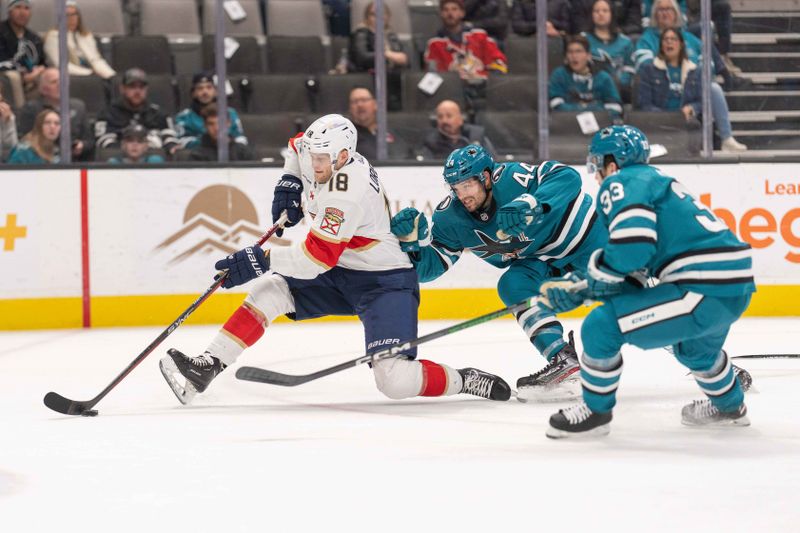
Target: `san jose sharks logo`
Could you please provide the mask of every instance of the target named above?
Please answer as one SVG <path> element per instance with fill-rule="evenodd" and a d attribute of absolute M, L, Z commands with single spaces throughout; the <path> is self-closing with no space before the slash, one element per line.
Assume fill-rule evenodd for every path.
<path fill-rule="evenodd" d="M 497 241 L 481 231 L 474 229 L 474 232 L 483 244 L 469 248 L 477 257 L 487 260 L 497 255 L 501 256 L 501 260 L 505 262 L 521 257 L 527 249 L 533 242 L 523 234 L 522 238 L 515 236 L 506 241 Z"/>

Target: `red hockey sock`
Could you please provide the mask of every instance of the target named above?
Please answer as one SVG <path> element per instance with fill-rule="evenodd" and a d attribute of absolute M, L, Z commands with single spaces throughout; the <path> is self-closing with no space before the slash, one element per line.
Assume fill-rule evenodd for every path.
<path fill-rule="evenodd" d="M 431 361 L 425 360 L 418 361 L 422 364 L 423 378 L 422 390 L 419 396 L 441 396 L 446 392 L 448 383 L 447 373 L 444 367 Z"/>
<path fill-rule="evenodd" d="M 248 306 L 242 305 L 233 314 L 224 325 L 222 329 L 235 340 L 244 347 L 249 347 L 259 340 L 264 333 L 264 318 Z"/>

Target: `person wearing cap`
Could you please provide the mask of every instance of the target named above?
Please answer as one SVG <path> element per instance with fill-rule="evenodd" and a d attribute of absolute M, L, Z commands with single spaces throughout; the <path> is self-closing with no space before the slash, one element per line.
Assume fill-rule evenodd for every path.
<path fill-rule="evenodd" d="M 466 14 L 463 0 L 439 0 L 439 12 L 443 26 L 438 32 L 436 37 L 429 39 L 425 53 L 425 62 L 430 68 L 440 72 L 456 71 L 462 79 L 473 82 L 487 79 L 489 71 L 507 73 L 506 57 L 492 38 L 483 29 L 475 28 L 464 20 Z"/>
<path fill-rule="evenodd" d="M 60 74 L 58 69 L 50 67 L 45 69 L 38 80 L 37 91 L 18 112 L 18 134 L 22 136 L 33 130 L 35 119 L 43 109 L 50 109 L 60 112 Z M 89 160 L 93 154 L 95 142 L 88 118 L 85 104 L 81 99 L 70 98 L 69 104 L 70 114 L 70 127 L 72 146 L 72 157 L 76 160 Z"/>
<path fill-rule="evenodd" d="M 121 132 L 128 126 L 132 124 L 141 124 L 147 131 L 147 138 L 149 149 L 162 149 L 168 154 L 174 154 L 179 145 L 172 123 L 172 119 L 162 112 L 159 106 L 148 100 L 148 83 L 146 73 L 140 68 L 129 68 L 123 75 L 120 87 L 120 97 L 114 101 L 99 113 L 95 125 L 95 133 L 98 147 L 105 148 L 115 148 L 119 146 Z"/>
<path fill-rule="evenodd" d="M 94 74 L 104 79 L 109 79 L 117 73 L 102 57 L 97 47 L 95 36 L 86 27 L 77 4 L 74 0 L 67 0 L 66 4 L 67 30 L 68 62 L 68 74 L 76 76 L 88 76 Z M 58 28 L 52 28 L 46 35 L 44 41 L 44 50 L 48 63 L 57 68 L 59 64 L 59 35 Z"/>
<path fill-rule="evenodd" d="M 29 0 L 9 0 L 8 5 L 8 18 L 0 24 L 0 71 L 4 71 L 11 82 L 16 107 L 21 107 L 24 103 L 25 95 L 33 90 L 39 77 L 45 69 L 45 56 L 41 37 L 27 28 L 31 15 L 31 5 Z"/>
<path fill-rule="evenodd" d="M 191 105 L 177 114 L 175 118 L 176 131 L 182 148 L 191 149 L 200 144 L 200 138 L 206 132 L 202 115 L 202 111 L 210 106 L 215 105 L 217 97 L 217 89 L 211 74 L 202 72 L 193 75 L 191 92 L 192 100 Z M 229 105 L 228 112 L 229 135 L 238 143 L 246 145 L 248 141 L 244 133 L 243 127 L 237 111 Z"/>
<path fill-rule="evenodd" d="M 205 133 L 201 135 L 199 143 L 189 151 L 188 159 L 192 161 L 218 161 L 217 137 L 219 132 L 218 117 L 218 110 L 216 104 L 211 104 L 203 109 L 201 112 L 204 122 Z M 234 138 L 229 135 L 229 161 L 249 161 L 255 159 L 252 149 L 248 145 L 236 142 Z"/>
<path fill-rule="evenodd" d="M 139 124 L 132 124 L 123 130 L 121 136 L 121 145 L 122 155 L 108 158 L 108 163 L 117 164 L 141 164 L 162 163 L 166 162 L 161 155 L 147 153 L 149 148 L 147 139 L 148 133 L 146 129 Z"/>

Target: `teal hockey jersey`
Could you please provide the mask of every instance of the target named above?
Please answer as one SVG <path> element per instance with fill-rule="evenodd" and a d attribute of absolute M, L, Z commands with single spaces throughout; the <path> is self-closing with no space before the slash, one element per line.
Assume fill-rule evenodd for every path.
<path fill-rule="evenodd" d="M 547 161 L 537 166 L 515 162 L 495 164 L 492 175 L 492 205 L 486 212 L 469 213 L 453 193 L 437 206 L 432 218 L 432 244 L 410 255 L 422 282 L 434 280 L 452 267 L 465 250 L 469 250 L 479 258 L 499 268 L 505 268 L 513 261 L 528 258 L 546 261 L 559 269 L 570 263 L 571 257 L 592 234 L 594 248 L 600 247 L 605 241 L 605 231 L 598 237 L 596 232 L 590 232 L 597 217 L 591 196 L 581 190 L 581 175 L 572 168 L 554 161 Z M 495 215 L 497 209 L 525 193 L 533 195 L 546 212 L 519 236 L 504 240 L 497 238 L 498 228 Z"/>
<path fill-rule="evenodd" d="M 609 231 L 609 242 L 604 248 L 603 263 L 620 274 L 626 274 L 645 269 L 647 274 L 659 279 L 663 283 L 673 283 L 693 292 L 715 296 L 736 296 L 755 292 L 750 246 L 740 240 L 705 206 L 695 199 L 681 183 L 649 165 L 632 165 L 605 179 L 598 192 L 597 203 L 600 219 Z"/>

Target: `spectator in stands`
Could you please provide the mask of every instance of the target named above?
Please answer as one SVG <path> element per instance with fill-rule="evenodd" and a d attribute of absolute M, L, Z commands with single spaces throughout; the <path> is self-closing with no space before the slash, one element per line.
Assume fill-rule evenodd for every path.
<path fill-rule="evenodd" d="M 639 106 L 646 111 L 676 111 L 680 109 L 687 121 L 691 121 L 700 115 L 702 111 L 701 75 L 698 66 L 688 59 L 683 33 L 675 29 L 666 29 L 661 33 L 659 53 L 653 61 L 642 66 L 640 73 L 639 96 Z M 747 146 L 739 142 L 733 137 L 727 104 L 723 93 L 718 84 L 712 84 L 711 93 L 711 105 L 713 118 L 721 139 L 721 150 L 727 152 L 741 152 L 747 150 Z"/>
<path fill-rule="evenodd" d="M 465 20 L 474 26 L 483 29 L 494 39 L 501 44 L 507 35 L 509 22 L 509 12 L 508 5 L 506 0 L 464 0 L 465 16 Z"/>
<path fill-rule="evenodd" d="M 443 25 L 435 37 L 428 40 L 425 56 L 425 60 L 429 69 L 441 72 L 457 71 L 462 79 L 469 82 L 479 82 L 487 79 L 489 71 L 507 73 L 506 58 L 493 39 L 489 37 L 485 30 L 473 28 L 471 24 L 464 22 L 465 12 L 463 0 L 440 0 L 439 5 L 440 15 Z"/>
<path fill-rule="evenodd" d="M 617 26 L 611 0 L 592 0 L 591 7 L 591 30 L 587 33 L 583 33 L 590 45 L 591 59 L 595 66 L 604 70 L 610 74 L 620 90 L 624 101 L 630 102 L 630 92 L 632 77 L 635 73 L 632 56 L 634 47 L 630 38 L 620 32 Z"/>
<path fill-rule="evenodd" d="M 162 112 L 159 106 L 148 101 L 148 86 L 147 77 L 144 71 L 138 68 L 130 68 L 123 75 L 120 87 L 121 96 L 100 112 L 95 123 L 95 132 L 98 147 L 107 148 L 119 146 L 121 132 L 130 124 L 140 124 L 148 130 L 148 146 L 153 149 L 163 149 L 168 154 L 173 155 L 179 146 L 177 138 L 170 119 Z"/>
<path fill-rule="evenodd" d="M 390 29 L 390 22 L 391 12 L 388 5 L 384 5 L 385 55 L 387 70 L 387 85 L 388 99 L 387 106 L 389 110 L 400 110 L 402 106 L 401 101 L 402 84 L 401 71 L 409 65 L 409 58 L 396 34 Z M 365 8 L 363 21 L 350 36 L 349 47 L 349 56 L 350 70 L 357 72 L 374 72 L 375 58 L 375 39 L 376 19 L 375 2 L 370 2 Z"/>
<path fill-rule="evenodd" d="M 10 79 L 16 107 L 21 107 L 24 103 L 26 95 L 34 90 L 39 77 L 45 69 L 45 56 L 41 37 L 27 28 L 31 15 L 31 9 L 30 0 L 9 0 L 8 5 L 8 19 L 0 25 L 0 68 Z"/>
<path fill-rule="evenodd" d="M 733 23 L 732 18 L 732 9 L 728 0 L 711 0 L 711 17 L 717 38 L 717 47 L 727 68 L 736 75 L 742 71 L 734 65 L 729 56 Z M 691 32 L 700 38 L 702 33 L 700 17 L 701 15 L 700 0 L 686 0 L 686 14 L 688 21 L 688 27 Z"/>
<path fill-rule="evenodd" d="M 60 74 L 58 69 L 50 67 L 45 69 L 38 80 L 38 89 L 35 95 L 19 110 L 18 127 L 19 134 L 23 136 L 33 129 L 36 118 L 44 109 L 60 110 Z M 85 102 L 75 98 L 70 98 L 69 106 L 70 112 L 70 127 L 72 146 L 72 157 L 76 160 L 89 160 L 94 150 L 94 140 L 87 116 Z"/>
<path fill-rule="evenodd" d="M 218 119 L 218 112 L 216 104 L 212 104 L 202 110 L 201 115 L 204 120 L 205 133 L 201 136 L 199 144 L 190 150 L 189 159 L 193 161 L 218 161 L 218 149 L 217 138 L 219 130 Z M 255 159 L 251 148 L 247 145 L 237 142 L 229 134 L 229 161 L 247 161 Z"/>
<path fill-rule="evenodd" d="M 349 47 L 350 60 L 353 71 L 360 72 L 374 71 L 375 55 L 375 39 L 376 19 L 375 2 L 370 2 L 365 8 L 363 20 L 350 36 Z M 385 53 L 388 70 L 392 70 L 408 66 L 409 59 L 396 33 L 391 30 L 390 25 L 391 12 L 388 5 L 384 5 Z"/>
<path fill-rule="evenodd" d="M 52 109 L 45 109 L 37 115 L 33 128 L 11 152 L 8 163 L 19 164 L 47 164 L 60 162 L 58 142 L 61 126 L 59 114 Z"/>
<path fill-rule="evenodd" d="M 436 107 L 436 114 L 437 128 L 426 135 L 423 142 L 423 156 L 427 159 L 435 159 L 444 160 L 453 150 L 472 144 L 480 144 L 495 158 L 496 150 L 481 126 L 470 124 L 465 124 L 462 112 L 458 103 L 451 100 L 444 100 Z"/>
<path fill-rule="evenodd" d="M 652 61 L 658 52 L 661 32 L 668 28 L 679 28 L 683 36 L 688 57 L 694 64 L 699 64 L 702 53 L 702 43 L 700 39 L 686 29 L 682 14 L 676 0 L 656 0 L 653 4 L 651 14 L 650 27 L 646 28 L 637 43 L 634 53 L 634 59 L 635 67 L 638 72 L 643 64 Z M 716 47 L 712 46 L 713 71 L 724 78 L 727 86 L 732 87 L 741 83 L 739 79 L 734 77 L 727 68 Z"/>
<path fill-rule="evenodd" d="M 108 162 L 114 164 L 141 164 L 162 163 L 166 162 L 161 155 L 153 154 L 147 154 L 149 148 L 147 140 L 148 133 L 146 129 L 139 124 L 133 124 L 128 126 L 122 131 L 121 138 L 121 145 L 122 155 L 109 158 Z"/>
<path fill-rule="evenodd" d="M 603 70 L 593 72 L 591 66 L 590 45 L 585 36 L 567 36 L 565 52 L 565 65 L 559 67 L 553 71 L 549 83 L 550 108 L 559 111 L 580 111 L 607 110 L 615 122 L 621 120 L 622 108 L 621 99 L 613 80 L 609 74 Z"/>
<path fill-rule="evenodd" d="M 349 93 L 349 115 L 356 128 L 358 136 L 357 151 L 369 160 L 377 160 L 377 102 L 370 89 L 363 87 L 355 87 Z M 387 131 L 387 154 L 389 159 L 401 160 L 410 157 L 409 149 L 405 143 L 389 131 Z"/>
<path fill-rule="evenodd" d="M 512 29 L 516 35 L 529 36 L 536 33 L 536 5 L 535 0 L 514 0 L 511 10 L 511 21 Z M 570 11 L 570 5 L 568 0 L 547 0 L 547 7 L 548 19 L 546 23 L 546 31 L 548 36 L 553 37 L 558 37 L 571 32 Z"/>
<path fill-rule="evenodd" d="M 611 24 L 616 27 L 618 32 L 631 36 L 639 36 L 642 32 L 642 5 L 641 0 L 608 0 L 609 8 L 613 16 Z M 594 17 L 595 0 L 570 0 L 571 10 L 572 32 L 577 33 L 583 32 L 590 33 L 596 24 Z"/>
<path fill-rule="evenodd" d="M 216 105 L 217 90 L 213 77 L 210 73 L 201 72 L 194 75 L 192 81 L 191 93 L 192 99 L 191 106 L 178 113 L 175 118 L 175 127 L 182 148 L 192 148 L 199 145 L 201 136 L 205 133 L 204 119 L 201 112 L 208 107 Z M 246 145 L 248 144 L 239 115 L 234 108 L 228 106 L 228 113 L 229 135 L 238 143 Z"/>
<path fill-rule="evenodd" d="M 16 120 L 14 113 L 10 105 L 3 99 L 3 95 L 0 93 L 0 155 L 2 161 L 6 161 L 13 147 L 17 145 L 18 139 Z"/>
<path fill-rule="evenodd" d="M 81 14 L 75 1 L 69 0 L 66 3 L 67 27 L 68 64 L 68 74 L 78 76 L 88 76 L 94 74 L 103 79 L 111 79 L 116 73 L 103 58 L 98 50 L 94 35 L 85 27 Z M 59 64 L 59 35 L 58 28 L 53 28 L 46 34 L 44 42 L 44 50 L 48 63 L 57 68 Z"/>

